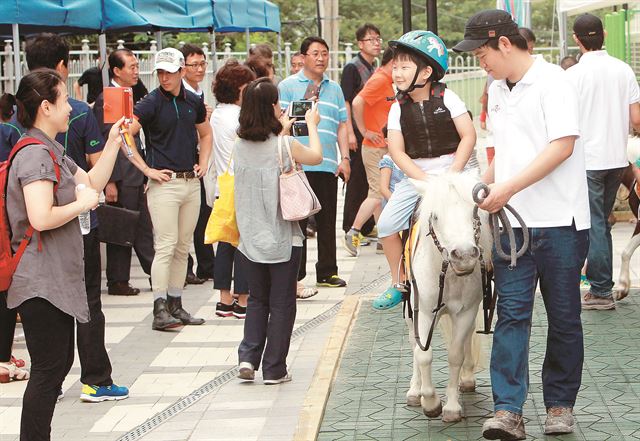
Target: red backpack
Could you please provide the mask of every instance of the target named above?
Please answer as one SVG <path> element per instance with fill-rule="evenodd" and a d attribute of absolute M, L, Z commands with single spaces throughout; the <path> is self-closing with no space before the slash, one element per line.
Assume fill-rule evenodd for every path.
<path fill-rule="evenodd" d="M 7 190 L 9 171 L 13 159 L 20 150 L 28 145 L 37 144 L 42 144 L 41 140 L 31 137 L 23 137 L 16 144 L 11 151 L 9 157 L 6 161 L 0 162 L 0 273 L 0 291 L 7 291 L 11 283 L 13 275 L 23 254 L 31 239 L 35 230 L 30 224 L 16 252 L 14 255 L 11 246 L 11 231 L 8 219 L 6 202 L 7 200 Z M 60 171 L 55 154 L 49 149 L 49 153 L 53 161 L 55 173 L 57 181 L 54 185 L 54 195 L 60 181 Z"/>

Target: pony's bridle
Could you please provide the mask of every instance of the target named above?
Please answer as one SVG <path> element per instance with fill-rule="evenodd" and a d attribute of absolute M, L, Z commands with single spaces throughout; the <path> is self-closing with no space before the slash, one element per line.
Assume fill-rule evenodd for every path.
<path fill-rule="evenodd" d="M 492 333 L 491 328 L 497 297 L 493 291 L 492 286 L 493 272 L 487 269 L 480 240 L 482 224 L 478 213 L 479 205 L 489 193 L 489 187 L 483 183 L 479 183 L 471 190 L 474 202 L 473 215 L 474 242 L 479 251 L 483 298 L 483 315 L 484 323 L 483 330 L 476 332 L 486 334 Z M 510 262 L 509 268 L 515 267 L 518 258 L 526 252 L 529 242 L 528 230 L 520 215 L 508 204 L 504 207 L 511 212 L 522 227 L 524 240 L 520 250 L 516 249 L 514 232 L 503 208 L 498 213 L 490 214 L 489 221 L 496 247 L 496 251 L 499 257 Z M 433 213 L 429 218 L 429 232 L 425 235 L 431 237 L 435 246 L 442 256 L 442 263 L 439 278 L 439 292 L 436 306 L 432 311 L 433 317 L 425 346 L 420 340 L 418 320 L 419 314 L 419 294 L 415 278 L 411 276 L 411 282 L 414 295 L 413 318 L 414 328 L 414 337 L 419 348 L 423 351 L 427 351 L 430 347 L 438 314 L 445 305 L 443 301 L 446 274 L 450 264 L 448 251 L 440 242 L 433 227 Z M 498 218 L 508 234 L 510 246 L 510 256 L 504 252 L 500 243 L 500 234 Z M 418 234 L 413 250 L 417 249 L 420 238 Z M 412 231 L 414 220 L 411 221 L 410 231 Z M 480 196 L 480 191 L 484 191 L 484 197 Z M 410 259 L 411 267 L 414 259 Z M 413 269 L 409 268 L 412 275 Z"/>
<path fill-rule="evenodd" d="M 441 270 L 439 276 L 439 292 L 436 307 L 432 310 L 433 316 L 426 343 L 424 346 L 420 340 L 418 319 L 419 315 L 419 294 L 415 278 L 411 276 L 411 280 L 414 296 L 413 316 L 414 332 L 414 337 L 419 348 L 423 351 L 427 351 L 430 347 L 438 314 L 445 305 L 443 301 L 446 274 L 450 264 L 449 256 L 449 252 L 440 242 L 433 226 L 433 214 L 429 218 L 429 230 L 426 236 L 431 238 L 436 248 L 442 256 Z M 478 209 L 476 204 L 473 214 L 474 242 L 480 251 L 480 258 L 482 274 L 483 294 L 486 289 L 485 283 L 491 281 L 491 275 L 487 276 L 486 265 L 483 258 L 482 248 L 480 245 L 481 223 L 478 213 Z M 418 235 L 414 247 L 416 250 L 421 235 Z M 413 263 L 411 259 L 410 265 Z M 413 275 L 413 268 L 411 272 Z M 489 285 L 489 291 L 491 290 Z"/>

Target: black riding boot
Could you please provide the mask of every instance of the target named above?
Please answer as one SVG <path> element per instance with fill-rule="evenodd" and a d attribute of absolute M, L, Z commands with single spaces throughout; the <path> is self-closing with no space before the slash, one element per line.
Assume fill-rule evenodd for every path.
<path fill-rule="evenodd" d="M 153 330 L 164 330 L 177 327 L 182 326 L 182 322 L 171 315 L 167 309 L 167 303 L 166 299 L 162 298 L 157 298 L 154 302 L 153 312 L 154 316 L 152 327 Z"/>
<path fill-rule="evenodd" d="M 199 325 L 204 324 L 205 320 L 201 318 L 195 318 L 185 310 L 182 308 L 182 304 L 181 297 L 175 297 L 168 295 L 167 298 L 167 305 L 169 313 L 176 319 L 180 320 L 182 324 L 187 325 Z"/>

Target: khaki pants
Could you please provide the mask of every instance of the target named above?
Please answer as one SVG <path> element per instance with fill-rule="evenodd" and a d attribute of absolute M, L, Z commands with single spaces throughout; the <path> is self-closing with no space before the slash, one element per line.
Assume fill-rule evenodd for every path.
<path fill-rule="evenodd" d="M 382 198 L 380 191 L 380 174 L 379 163 L 383 156 L 388 153 L 388 148 L 384 147 L 377 148 L 364 145 L 362 147 L 362 158 L 368 182 L 369 188 L 367 197 L 379 199 Z"/>
<path fill-rule="evenodd" d="M 147 194 L 148 206 L 153 226 L 154 245 L 155 253 L 151 269 L 151 275 L 154 292 L 162 294 L 178 294 L 182 292 L 185 280 L 187 268 L 187 257 L 193 238 L 193 233 L 198 220 L 200 205 L 200 183 L 198 179 L 188 179 L 178 178 L 162 184 L 150 180 Z"/>

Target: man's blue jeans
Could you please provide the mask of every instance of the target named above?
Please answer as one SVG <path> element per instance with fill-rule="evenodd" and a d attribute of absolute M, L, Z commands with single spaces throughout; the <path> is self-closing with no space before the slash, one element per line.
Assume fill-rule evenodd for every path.
<path fill-rule="evenodd" d="M 530 246 L 526 253 L 518 259 L 516 267 L 509 269 L 509 263 L 493 254 L 495 282 L 498 295 L 497 308 L 498 319 L 495 328 L 490 370 L 495 410 L 505 410 L 520 414 L 527 397 L 529 381 L 529 341 L 535 290 L 538 280 L 546 308 L 548 324 L 546 353 L 542 371 L 543 393 L 546 407 L 573 407 L 580 386 L 584 353 L 579 284 L 581 269 L 588 250 L 588 230 L 577 231 L 573 225 L 568 227 L 538 228 L 530 229 Z M 518 228 L 514 230 L 518 247 L 523 243 L 522 230 Z M 501 239 L 504 249 L 508 250 L 508 237 L 503 233 Z"/>
<path fill-rule="evenodd" d="M 591 219 L 591 229 L 589 235 L 589 246 L 586 275 L 591 284 L 590 293 L 598 297 L 611 297 L 614 283 L 612 279 L 612 245 L 611 228 L 608 219 L 613 207 L 618 189 L 620 185 L 623 168 L 605 170 L 588 170 L 587 174 L 589 194 L 589 200 Z"/>

